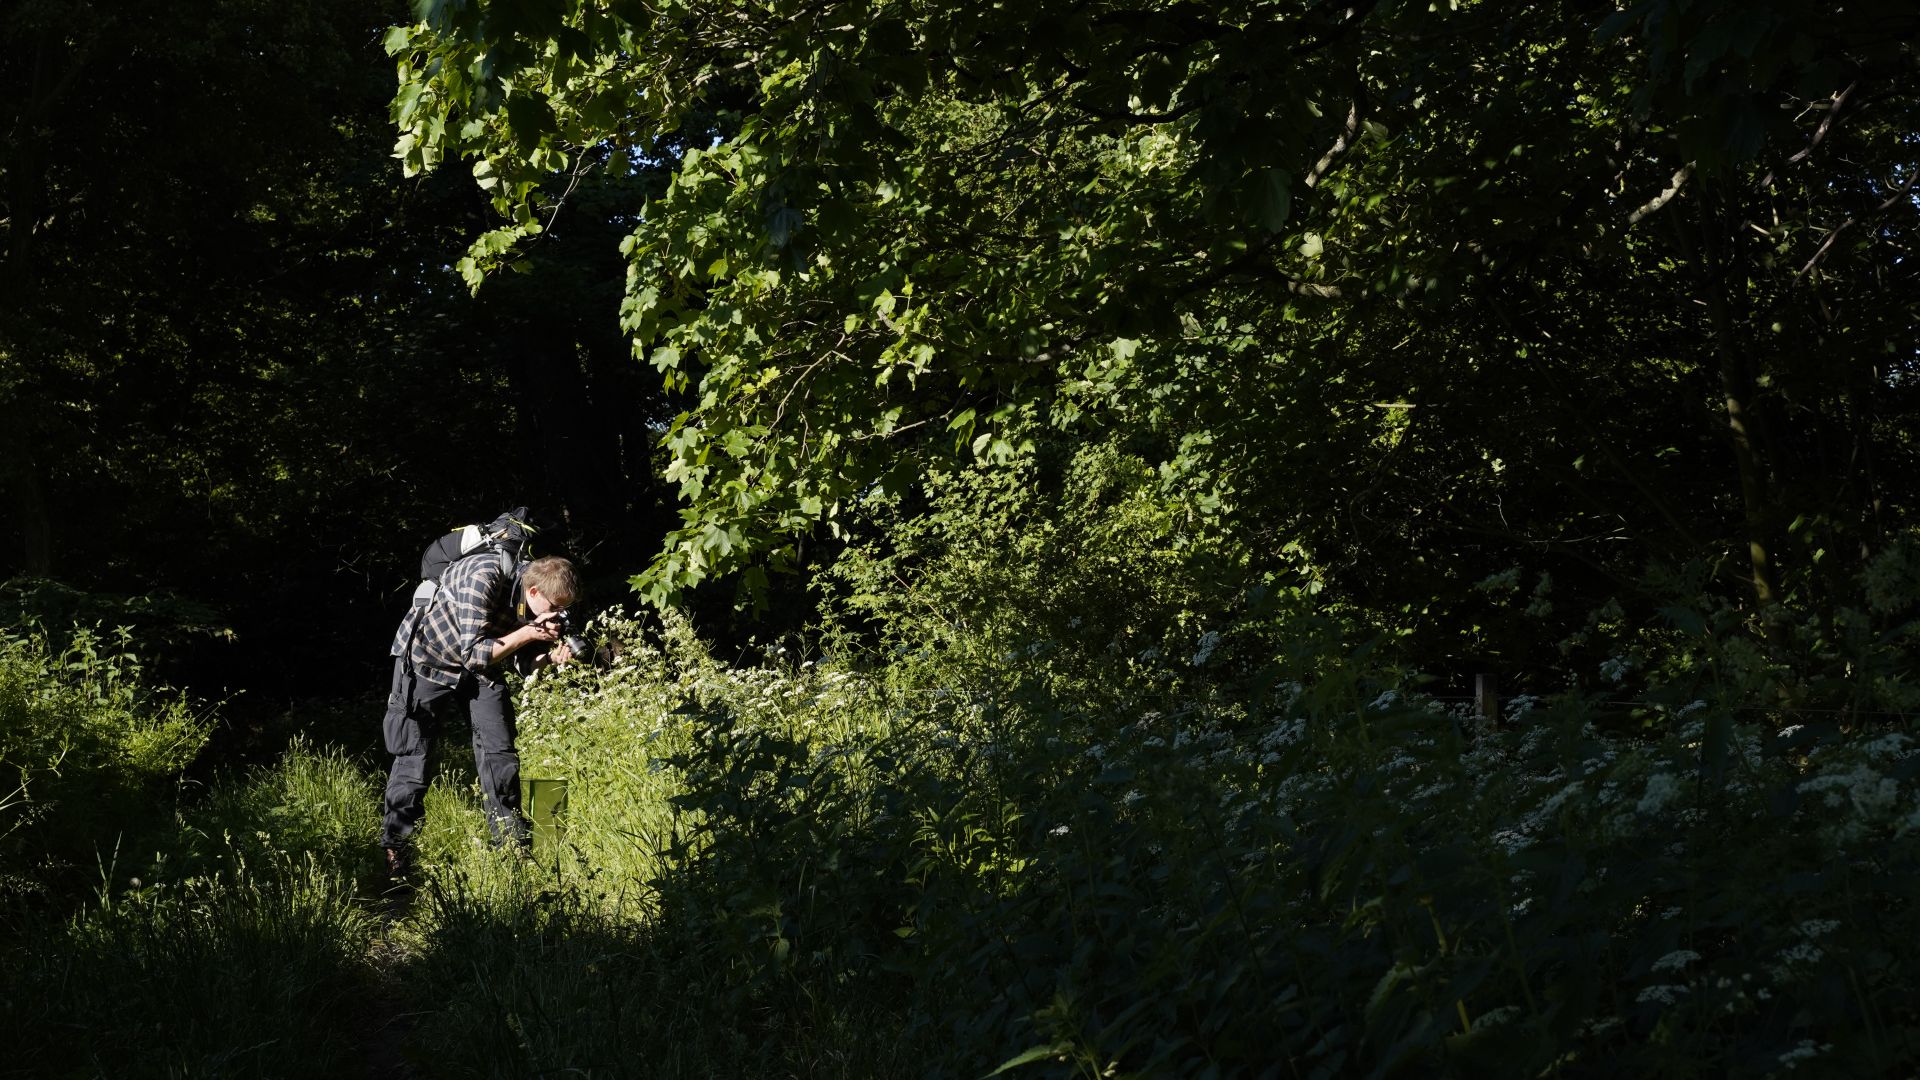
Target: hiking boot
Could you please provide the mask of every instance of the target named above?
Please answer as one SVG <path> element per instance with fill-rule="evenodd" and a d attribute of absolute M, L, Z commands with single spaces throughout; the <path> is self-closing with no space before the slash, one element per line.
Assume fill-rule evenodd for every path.
<path fill-rule="evenodd" d="M 406 847 L 386 847 L 384 851 L 388 876 L 395 881 L 405 880 L 411 876 L 413 869 L 412 851 Z"/>

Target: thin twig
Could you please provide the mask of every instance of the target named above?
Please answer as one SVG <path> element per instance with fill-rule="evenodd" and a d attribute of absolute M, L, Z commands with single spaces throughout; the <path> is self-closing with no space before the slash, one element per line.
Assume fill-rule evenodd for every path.
<path fill-rule="evenodd" d="M 1860 83 L 1857 78 L 1832 96 L 1827 113 L 1806 146 L 1788 158 L 1785 164 L 1794 165 L 1806 160 L 1821 143 L 1826 139 L 1847 102 Z M 1756 186 L 1756 190 L 1764 191 L 1770 187 L 1776 175 L 1776 171 L 1770 169 Z"/>
<path fill-rule="evenodd" d="M 1885 212 L 1906 198 L 1920 180 L 1920 167 L 1911 170 L 1907 181 L 1865 215 L 1852 215 L 1829 233 L 1815 253 L 1797 273 L 1796 278 L 1806 275 L 1822 262 L 1842 234 L 1865 216 L 1872 216 Z"/>

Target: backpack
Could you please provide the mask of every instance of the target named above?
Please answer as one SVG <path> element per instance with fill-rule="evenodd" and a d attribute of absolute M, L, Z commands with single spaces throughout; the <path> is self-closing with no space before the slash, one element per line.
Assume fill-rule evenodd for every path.
<path fill-rule="evenodd" d="M 448 533 L 427 547 L 421 558 L 421 581 L 413 593 L 413 607 L 426 607 L 437 594 L 444 575 L 456 563 L 468 558 L 489 557 L 496 559 L 504 572 L 516 573 L 532 559 L 531 538 L 536 531 L 529 521 L 529 509 L 523 506 L 506 512 L 485 525 L 467 525 Z"/>

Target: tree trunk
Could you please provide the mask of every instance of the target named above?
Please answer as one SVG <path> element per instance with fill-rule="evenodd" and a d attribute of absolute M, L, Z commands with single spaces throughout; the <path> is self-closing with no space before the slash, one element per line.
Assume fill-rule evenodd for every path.
<path fill-rule="evenodd" d="M 0 450 L 5 455 L 4 482 L 13 519 L 19 532 L 19 570 L 26 575 L 46 577 L 52 574 L 52 509 L 43 472 L 33 453 L 23 414 L 27 411 L 16 405 L 10 408 L 0 408 L 0 420 L 7 433 Z"/>
<path fill-rule="evenodd" d="M 1709 198 L 1696 199 L 1700 217 L 1699 260 L 1702 289 L 1709 314 L 1713 351 L 1716 359 L 1728 434 L 1736 465 L 1743 509 L 1743 526 L 1753 595 L 1764 633 L 1771 638 L 1778 596 L 1776 571 L 1769 539 L 1774 516 L 1751 403 L 1755 392 L 1755 381 L 1748 358 L 1743 354 L 1730 310 L 1725 267 L 1731 264 L 1733 238 L 1724 231 L 1717 231 Z"/>

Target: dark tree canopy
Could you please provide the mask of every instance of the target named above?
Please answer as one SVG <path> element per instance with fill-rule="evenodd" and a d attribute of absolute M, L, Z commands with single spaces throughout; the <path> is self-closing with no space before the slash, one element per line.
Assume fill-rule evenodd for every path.
<path fill-rule="evenodd" d="M 1252 578 L 1349 597 L 1387 625 L 1475 638 L 1466 598 L 1489 574 L 1560 583 L 1563 615 L 1641 588 L 1648 565 L 1694 565 L 1769 625 L 1783 596 L 1830 604 L 1909 519 L 1915 310 L 1916 46 L 1920 20 L 1910 5 L 1775 3 L 1326 4 L 998 5 L 865 3 L 483 4 L 424 0 L 386 43 L 400 62 L 398 154 L 411 172 L 462 159 L 508 223 L 479 237 L 461 267 L 472 283 L 519 257 L 583 171 L 653 161 L 677 131 L 683 142 L 666 189 L 630 207 L 622 319 L 637 353 L 688 400 L 664 440 L 685 520 L 639 582 L 657 599 L 718 572 L 791 562 L 794 538 L 824 523 L 838 533 L 871 492 L 907 490 L 941 461 L 1009 462 L 1046 446 L 1121 438 L 1157 468 L 1167 491 L 1244 546 Z"/>

